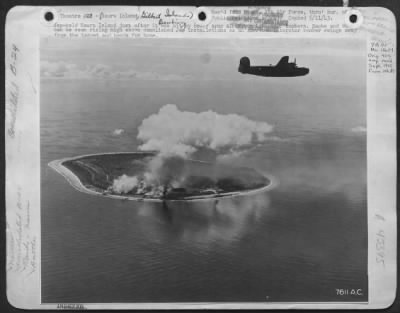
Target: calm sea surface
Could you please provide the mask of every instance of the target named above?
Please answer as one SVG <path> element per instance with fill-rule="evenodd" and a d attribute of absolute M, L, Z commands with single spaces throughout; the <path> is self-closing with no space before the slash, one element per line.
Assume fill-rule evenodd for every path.
<path fill-rule="evenodd" d="M 307 89 L 296 79 L 290 88 L 280 85 L 268 86 L 265 80 L 255 81 L 176 82 L 168 81 L 79 81 L 61 80 L 41 80 L 41 147 L 42 183 L 41 187 L 42 237 L 42 302 L 100 303 L 106 302 L 291 301 L 367 301 L 367 212 L 366 189 L 366 132 L 351 131 L 354 127 L 365 126 L 365 91 L 337 86 L 321 86 Z M 259 145 L 231 163 L 250 166 L 274 176 L 280 183 L 276 188 L 263 194 L 210 202 L 170 204 L 142 203 L 98 197 L 78 192 L 60 175 L 46 165 L 52 160 L 84 154 L 119 151 L 135 151 L 137 147 L 137 128 L 143 119 L 168 103 L 175 103 L 180 109 L 198 112 L 211 109 L 220 113 L 235 113 L 275 125 L 273 136 L 281 138 Z M 337 296 L 337 289 L 362 289 L 363 296 Z M 111 133 L 116 129 L 125 129 L 119 137 Z"/>

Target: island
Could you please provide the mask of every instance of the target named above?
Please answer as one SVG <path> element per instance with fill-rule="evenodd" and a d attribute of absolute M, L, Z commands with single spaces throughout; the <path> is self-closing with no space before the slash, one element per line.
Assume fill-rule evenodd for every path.
<path fill-rule="evenodd" d="M 263 191 L 272 187 L 272 180 L 254 169 L 247 167 L 236 167 L 197 160 L 177 158 L 172 158 L 166 161 L 165 169 L 161 169 L 160 179 L 149 182 L 146 178 L 148 174 L 149 165 L 158 155 L 154 152 L 121 152 L 117 153 L 109 153 L 85 155 L 62 159 L 50 162 L 49 166 L 65 177 L 68 182 L 79 191 L 94 195 L 126 200 L 147 201 L 194 201 L 225 197 L 229 197 Z M 130 183 L 129 188 L 117 188 L 119 182 L 125 180 Z"/>

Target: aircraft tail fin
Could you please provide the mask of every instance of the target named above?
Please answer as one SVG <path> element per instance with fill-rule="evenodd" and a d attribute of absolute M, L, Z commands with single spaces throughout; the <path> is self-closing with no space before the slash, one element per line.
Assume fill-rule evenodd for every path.
<path fill-rule="evenodd" d="M 287 64 L 288 64 L 289 58 L 289 56 L 283 56 L 277 64 L 276 66 L 283 66 Z"/>
<path fill-rule="evenodd" d="M 247 57 L 242 57 L 240 60 L 239 68 L 239 72 L 244 73 L 246 73 L 250 67 L 250 59 Z"/>

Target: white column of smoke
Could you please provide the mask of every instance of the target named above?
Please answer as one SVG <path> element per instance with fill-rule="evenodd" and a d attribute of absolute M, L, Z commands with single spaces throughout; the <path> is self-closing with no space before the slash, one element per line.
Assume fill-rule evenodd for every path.
<path fill-rule="evenodd" d="M 142 121 L 139 129 L 137 138 L 144 143 L 138 149 L 144 151 L 156 151 L 160 153 L 149 163 L 148 172 L 143 175 L 147 184 L 155 185 L 165 181 L 165 176 L 171 176 L 171 172 L 180 173 L 176 165 L 180 162 L 165 162 L 172 157 L 180 157 L 184 159 L 189 157 L 194 153 L 202 149 L 210 149 L 217 153 L 222 150 L 237 153 L 236 149 L 242 148 L 256 142 L 262 142 L 267 139 L 267 135 L 274 128 L 266 122 L 253 121 L 244 116 L 236 114 L 219 114 L 213 111 L 207 111 L 198 113 L 179 110 L 176 105 L 168 104 L 162 107 L 157 114 L 152 115 Z M 119 193 L 127 193 L 139 184 L 137 178 L 123 175 L 114 181 L 113 190 Z M 180 181 L 176 174 L 173 180 Z"/>
<path fill-rule="evenodd" d="M 124 174 L 123 175 L 119 177 L 116 179 L 114 179 L 112 189 L 113 191 L 119 194 L 125 194 L 129 192 L 134 188 L 138 186 L 139 181 L 136 176 L 128 176 Z"/>
<path fill-rule="evenodd" d="M 160 155 L 167 156 L 173 155 L 180 156 L 185 158 L 196 151 L 201 148 L 206 148 L 214 150 L 218 152 L 221 149 L 233 149 L 242 147 L 250 144 L 254 142 L 262 142 L 266 140 L 266 135 L 272 131 L 273 127 L 265 122 L 261 122 L 253 121 L 243 116 L 235 114 L 228 114 L 224 115 L 211 111 L 207 111 L 198 113 L 185 111 L 180 111 L 174 104 L 167 104 L 161 108 L 157 114 L 154 114 L 143 120 L 139 128 L 138 139 L 144 142 L 139 148 L 141 150 L 152 150 L 159 151 Z"/>

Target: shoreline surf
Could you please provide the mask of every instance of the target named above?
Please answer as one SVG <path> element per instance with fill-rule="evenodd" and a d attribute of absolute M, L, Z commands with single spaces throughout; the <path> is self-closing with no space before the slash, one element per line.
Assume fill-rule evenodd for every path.
<path fill-rule="evenodd" d="M 217 194 L 193 196 L 189 196 L 184 198 L 178 199 L 152 198 L 140 196 L 111 194 L 91 189 L 85 186 L 80 179 L 74 172 L 63 165 L 64 162 L 76 160 L 87 157 L 107 155 L 130 154 L 143 155 L 147 155 L 154 152 L 148 151 L 143 152 L 139 151 L 134 152 L 111 152 L 88 154 L 64 158 L 52 161 L 48 163 L 48 166 L 63 176 L 72 187 L 81 192 L 96 196 L 98 196 L 120 200 L 128 201 L 147 202 L 159 202 L 205 201 L 216 200 L 226 198 L 230 198 L 242 196 L 246 196 L 271 190 L 278 185 L 277 179 L 271 175 L 263 173 L 261 174 L 270 181 L 268 184 L 259 188 L 247 190 L 228 192 Z M 197 162 L 203 162 L 202 160 Z"/>

